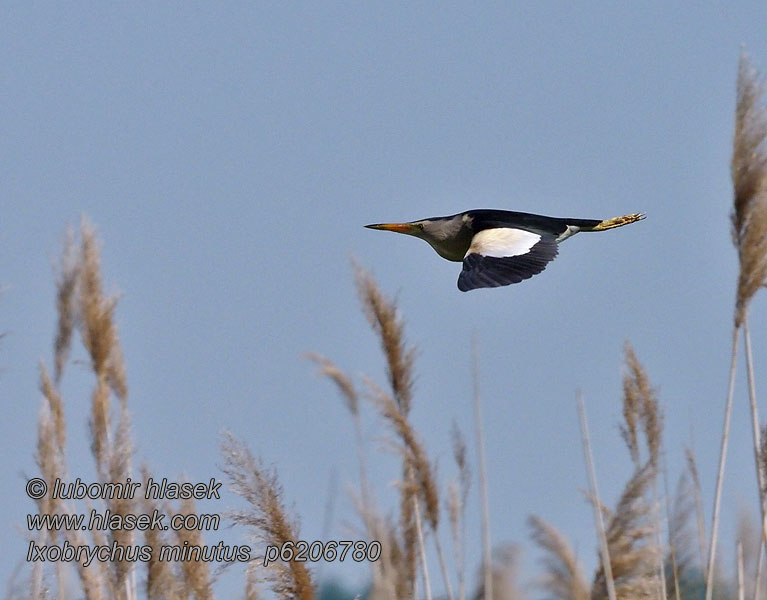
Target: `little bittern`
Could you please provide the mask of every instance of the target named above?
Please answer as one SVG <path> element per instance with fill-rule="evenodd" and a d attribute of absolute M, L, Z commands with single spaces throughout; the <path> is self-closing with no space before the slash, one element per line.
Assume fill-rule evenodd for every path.
<path fill-rule="evenodd" d="M 542 272 L 557 255 L 559 243 L 579 232 L 601 231 L 623 226 L 643 219 L 646 215 L 638 213 L 602 220 L 557 218 L 525 213 L 490 209 L 478 209 L 444 217 L 438 217 L 405 223 L 383 224 L 372 224 L 365 227 L 410 235 L 426 240 L 442 258 L 457 262 L 463 262 L 463 268 L 458 280 L 458 288 L 462 291 L 485 287 L 498 287 L 520 282 Z"/>

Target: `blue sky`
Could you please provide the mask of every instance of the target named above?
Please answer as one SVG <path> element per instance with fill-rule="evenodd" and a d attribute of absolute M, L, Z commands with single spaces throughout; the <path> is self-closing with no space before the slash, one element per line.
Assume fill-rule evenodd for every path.
<path fill-rule="evenodd" d="M 352 425 L 333 387 L 318 378 L 303 353 L 320 351 L 354 374 L 365 373 L 383 382 L 383 362 L 356 300 L 349 257 L 372 269 L 385 292 L 396 296 L 419 356 L 414 421 L 445 480 L 452 476 L 449 432 L 453 419 L 471 436 L 471 338 L 477 335 L 486 425 L 493 541 L 525 543 L 525 576 L 534 575 L 536 554 L 527 540 L 526 517 L 533 512 L 559 526 L 592 569 L 596 544 L 590 510 L 580 491 L 586 486 L 575 409 L 576 388 L 584 391 L 602 493 L 614 504 L 631 468 L 619 435 L 622 346 L 629 339 L 659 390 L 666 417 L 667 458 L 672 482 L 683 468 L 683 448 L 694 438 L 709 520 L 726 386 L 737 263 L 728 232 L 731 195 L 729 171 L 738 53 L 745 44 L 756 66 L 767 69 L 767 4 L 611 3 L 346 3 L 82 4 L 10 3 L 0 13 L 0 132 L 0 207 L 0 285 L 0 392 L 6 416 L 0 424 L 3 533 L 6 541 L 0 575 L 5 581 L 24 557 L 25 474 L 33 474 L 38 360 L 50 361 L 55 314 L 52 270 L 65 229 L 86 214 L 100 231 L 107 288 L 121 294 L 117 317 L 125 353 L 137 452 L 161 476 L 203 481 L 220 476 L 219 433 L 229 428 L 277 470 L 307 539 L 319 538 L 333 472 L 341 481 L 329 537 L 342 539 L 358 521 L 345 490 L 357 481 Z M 603 218 L 643 210 L 648 220 L 623 229 L 569 239 L 543 274 L 519 286 L 461 294 L 455 286 L 460 265 L 441 260 L 424 242 L 362 228 L 363 224 L 451 214 L 471 208 L 500 208 L 560 216 Z M 732 564 L 732 534 L 738 503 L 756 504 L 744 375 L 739 374 L 723 513 L 725 567 Z M 74 476 L 93 477 L 85 434 L 89 384 L 78 352 L 64 384 Z M 387 506 L 398 471 L 393 459 L 376 451 L 384 427 L 367 409 L 364 430 L 381 503 Z M 760 292 L 751 309 L 758 390 L 765 389 L 767 306 Z M 470 565 L 478 564 L 479 503 L 470 503 Z M 350 581 L 363 580 L 366 570 L 338 564 L 325 567 Z M 215 510 L 236 502 L 230 494 Z"/>

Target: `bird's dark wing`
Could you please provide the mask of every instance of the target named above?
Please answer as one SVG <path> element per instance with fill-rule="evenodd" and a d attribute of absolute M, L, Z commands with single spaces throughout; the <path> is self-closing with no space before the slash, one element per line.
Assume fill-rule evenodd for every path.
<path fill-rule="evenodd" d="M 525 230 L 512 228 L 495 228 L 483 230 L 475 234 L 463 261 L 463 269 L 458 279 L 458 287 L 462 292 L 484 287 L 497 287 L 521 282 L 544 270 L 547 264 L 557 256 L 557 242 L 553 236 L 534 233 Z"/>

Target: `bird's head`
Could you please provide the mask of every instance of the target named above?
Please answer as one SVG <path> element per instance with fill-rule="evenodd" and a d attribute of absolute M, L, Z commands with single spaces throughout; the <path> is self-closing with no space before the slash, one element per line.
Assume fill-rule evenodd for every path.
<path fill-rule="evenodd" d="M 423 239 L 430 242 L 435 241 L 441 241 L 450 238 L 457 234 L 462 222 L 453 215 L 452 217 L 445 217 L 426 219 L 404 223 L 374 224 L 364 226 L 371 229 L 389 231 L 410 235 Z"/>
<path fill-rule="evenodd" d="M 380 224 L 367 225 L 368 228 L 407 234 L 427 241 L 438 254 L 447 260 L 458 261 L 462 260 L 470 244 L 471 236 L 470 228 L 468 226 L 468 221 L 463 213 L 447 217 L 439 217 L 404 223 Z"/>
<path fill-rule="evenodd" d="M 425 225 L 428 221 L 414 221 L 416 222 L 400 223 L 376 224 L 365 225 L 366 228 L 388 231 L 410 235 L 418 237 L 424 237 Z"/>

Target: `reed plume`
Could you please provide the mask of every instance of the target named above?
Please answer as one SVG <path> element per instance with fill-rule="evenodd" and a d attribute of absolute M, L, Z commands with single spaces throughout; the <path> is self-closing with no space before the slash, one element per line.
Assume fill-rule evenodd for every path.
<path fill-rule="evenodd" d="M 54 346 L 55 382 L 60 382 L 71 347 L 72 337 L 76 319 L 75 292 L 80 273 L 80 264 L 74 239 L 73 230 L 69 228 L 66 234 L 64 245 L 56 278 L 56 289 L 57 329 Z"/>
<path fill-rule="evenodd" d="M 656 394 L 643 367 L 630 344 L 626 342 L 624 348 L 626 371 L 623 376 L 623 409 L 624 423 L 619 426 L 623 438 L 626 443 L 635 466 L 639 466 L 642 459 L 640 450 L 639 433 L 641 429 L 647 452 L 647 459 L 657 468 L 662 441 L 663 417 Z"/>
<path fill-rule="evenodd" d="M 396 303 L 383 294 L 371 274 L 353 262 L 356 286 L 362 308 L 379 340 L 385 357 L 390 393 L 385 392 L 368 379 L 368 385 L 375 405 L 401 442 L 403 461 L 402 481 L 400 485 L 400 514 L 401 548 L 404 554 L 401 564 L 405 569 L 401 576 L 399 593 L 401 598 L 410 598 L 414 595 L 417 559 L 419 555 L 426 596 L 431 598 L 429 573 L 427 567 L 424 537 L 419 504 L 423 500 L 428 522 L 435 531 L 439 520 L 439 502 L 429 460 L 408 420 L 413 400 L 413 377 L 415 350 L 406 343 L 404 332 L 404 321 L 398 314 Z"/>
<path fill-rule="evenodd" d="M 727 451 L 739 332 L 744 326 L 747 350 L 755 462 L 758 466 L 759 435 L 748 327 L 748 307 L 754 295 L 767 279 L 767 113 L 764 103 L 764 87 L 757 72 L 750 64 L 745 53 L 741 53 L 738 70 L 736 110 L 731 171 L 733 186 L 733 209 L 731 215 L 732 238 L 738 254 L 739 270 L 736 292 L 730 374 L 717 477 L 707 571 L 706 600 L 711 600 L 717 543 L 719 512 Z M 764 497 L 760 494 L 760 505 L 764 530 L 765 518 Z M 757 476 L 760 489 L 763 485 L 757 465 Z"/>
<path fill-rule="evenodd" d="M 231 516 L 235 523 L 249 528 L 256 539 L 262 544 L 282 546 L 285 542 L 294 542 L 299 539 L 297 523 L 288 516 L 282 501 L 282 489 L 278 481 L 276 472 L 265 467 L 262 462 L 254 457 L 248 448 L 227 431 L 224 436 L 221 447 L 224 460 L 223 471 L 228 477 L 231 491 L 245 499 L 251 508 L 233 512 Z M 266 577 L 271 582 L 271 588 L 277 595 L 298 600 L 314 600 L 314 586 L 311 574 L 304 563 L 295 561 L 287 562 L 277 561 L 268 566 Z"/>
<path fill-rule="evenodd" d="M 404 480 L 400 483 L 402 506 L 411 505 L 414 509 L 407 514 L 412 514 L 416 539 L 421 558 L 426 588 L 430 587 L 426 565 L 424 536 L 421 527 L 420 506 L 423 506 L 426 520 L 434 535 L 435 543 L 439 543 L 437 533 L 440 515 L 439 506 L 439 496 L 431 462 L 417 434 L 404 413 L 400 411 L 399 405 L 392 396 L 379 388 L 369 380 L 368 384 L 371 390 L 371 398 L 380 413 L 389 425 L 399 442 L 399 449 L 403 459 Z M 409 524 L 405 521 L 403 529 L 405 536 L 409 535 L 405 527 Z M 437 550 L 441 555 L 441 547 Z"/>
<path fill-rule="evenodd" d="M 364 523 L 368 539 L 381 541 L 382 545 L 382 557 L 372 564 L 373 578 L 369 595 L 372 600 L 396 600 L 412 591 L 412 576 L 402 574 L 409 574 L 413 567 L 405 564 L 405 557 L 400 546 L 395 527 L 389 522 L 381 518 L 375 506 L 368 482 L 359 403 L 359 394 L 351 378 L 328 358 L 315 353 L 310 353 L 306 356 L 320 367 L 320 374 L 328 378 L 336 385 L 352 418 L 354 425 L 360 473 L 361 497 L 356 499 L 358 510 Z M 401 489 L 403 497 L 407 497 L 406 504 L 410 507 L 416 494 L 414 485 L 410 484 L 407 489 Z M 415 545 L 415 531 L 411 543 Z"/>
<path fill-rule="evenodd" d="M 425 509 L 425 515 L 432 529 L 436 530 L 439 524 L 440 513 L 439 508 L 439 497 L 431 463 L 419 437 L 407 418 L 400 411 L 397 404 L 391 396 L 378 388 L 371 383 L 373 393 L 372 398 L 380 413 L 388 423 L 399 440 L 401 445 L 401 451 L 408 466 L 412 471 L 417 494 Z"/>
<path fill-rule="evenodd" d="M 386 359 L 387 373 L 391 389 L 400 410 L 404 415 L 408 415 L 412 405 L 412 397 L 414 384 L 413 375 L 415 349 L 407 346 L 404 335 L 404 322 L 398 314 L 396 303 L 384 296 L 371 274 L 354 263 L 356 285 L 363 310 L 371 326 L 378 336 Z"/>
<path fill-rule="evenodd" d="M 735 326 L 739 327 L 745 318 L 749 303 L 759 288 L 765 285 L 767 278 L 767 115 L 764 102 L 764 87 L 759 74 L 749 62 L 744 52 L 740 58 L 738 71 L 736 112 L 731 171 L 734 191 L 733 206 L 731 217 L 733 243 L 737 249 L 740 266 L 736 293 Z"/>
<path fill-rule="evenodd" d="M 211 577 L 208 563 L 192 553 L 188 559 L 182 560 L 180 565 L 183 576 L 184 597 L 193 596 L 195 600 L 213 600 L 214 596 Z M 177 544 L 185 548 L 194 549 L 204 546 L 204 541 L 200 530 L 192 528 L 180 528 L 175 531 Z M 178 514 L 193 514 L 197 513 L 194 499 L 182 499 Z"/>
<path fill-rule="evenodd" d="M 159 550 L 163 546 L 168 545 L 169 541 L 161 529 L 151 528 L 144 531 L 144 542 L 155 550 L 146 565 L 146 572 L 145 592 L 148 600 L 184 600 L 189 597 L 183 580 L 184 576 L 178 569 L 175 563 L 165 560 L 160 560 Z M 140 502 L 144 513 L 151 514 L 155 510 L 162 510 L 160 504 L 152 498 L 145 498 L 143 494 Z M 144 489 L 151 475 L 148 467 L 142 466 L 141 473 Z"/>
<path fill-rule="evenodd" d="M 648 462 L 636 470 L 623 491 L 615 512 L 610 515 L 607 536 L 611 568 L 615 584 L 617 598 L 655 598 L 658 594 L 656 570 L 658 548 L 654 539 L 655 527 L 653 522 L 651 506 L 645 499 L 653 477 L 653 466 Z M 600 566 L 595 577 L 592 592 L 592 598 L 607 598 L 607 593 L 604 569 Z"/>
<path fill-rule="evenodd" d="M 625 423 L 622 427 L 622 432 L 627 432 L 631 427 L 634 431 L 631 445 L 627 444 L 636 469 L 640 469 L 642 460 L 636 428 L 641 429 L 647 456 L 646 460 L 652 469 L 650 483 L 652 499 L 652 520 L 654 524 L 654 543 L 657 549 L 656 556 L 657 581 L 660 588 L 659 593 L 662 599 L 667 596 L 665 568 L 663 561 L 664 556 L 660 549 L 662 542 L 662 526 L 658 487 L 658 478 L 660 466 L 660 453 L 662 445 L 663 414 L 655 391 L 650 383 L 648 375 L 629 342 L 624 343 L 625 367 L 623 378 L 623 411 Z"/>
<path fill-rule="evenodd" d="M 576 556 L 566 539 L 558 530 L 548 523 L 536 516 L 531 516 L 528 520 L 528 524 L 532 531 L 531 536 L 533 540 L 545 553 L 543 560 L 544 572 L 538 583 L 541 588 L 546 591 L 548 596 L 554 600 L 590 600 L 590 589 Z"/>

